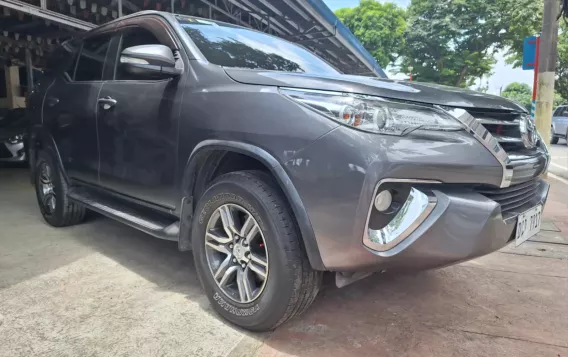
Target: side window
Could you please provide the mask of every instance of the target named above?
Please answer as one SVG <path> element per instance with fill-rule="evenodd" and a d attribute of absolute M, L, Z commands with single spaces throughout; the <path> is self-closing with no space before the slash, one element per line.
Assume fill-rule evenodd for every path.
<path fill-rule="evenodd" d="M 564 106 L 566 107 L 562 107 L 559 114 L 558 114 L 559 116 L 568 117 L 568 107 Z"/>
<path fill-rule="evenodd" d="M 157 44 L 161 44 L 154 34 L 147 30 L 142 28 L 137 27 L 128 30 L 124 32 L 118 54 L 119 59 L 120 57 L 120 53 L 125 49 L 133 46 L 146 45 Z M 142 75 L 129 73 L 121 66 L 119 60 L 116 72 L 115 80 L 146 80 L 153 79 Z"/>
<path fill-rule="evenodd" d="M 102 78 L 102 73 L 107 50 L 108 50 L 111 37 L 107 35 L 102 36 L 87 38 L 83 43 L 77 66 L 75 73 L 75 81 L 100 81 Z"/>
<path fill-rule="evenodd" d="M 62 73 L 67 76 L 69 80 L 73 79 L 74 72 L 78 54 L 80 47 L 80 42 L 72 40 L 74 41 L 68 41 L 64 43 L 54 51 L 47 61 L 46 69 L 48 73 Z"/>

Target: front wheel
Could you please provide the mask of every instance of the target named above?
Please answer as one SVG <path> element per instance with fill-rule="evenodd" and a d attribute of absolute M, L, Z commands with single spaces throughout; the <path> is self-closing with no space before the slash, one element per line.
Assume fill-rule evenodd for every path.
<path fill-rule="evenodd" d="M 35 187 L 38 204 L 43 217 L 51 225 L 57 227 L 69 226 L 82 222 L 85 216 L 85 208 L 70 201 L 67 196 L 68 190 L 68 186 L 61 172 L 50 155 L 45 152 L 40 152 L 36 161 L 35 176 Z"/>
<path fill-rule="evenodd" d="M 196 208 L 192 230 L 192 241 L 195 264 L 201 283 L 215 311 L 234 324 L 253 331 L 264 331 L 272 329 L 304 311 L 314 300 L 321 284 L 322 273 L 312 269 L 305 253 L 295 221 L 288 205 L 280 190 L 270 176 L 261 172 L 243 172 L 228 173 L 215 180 L 200 199 Z"/>

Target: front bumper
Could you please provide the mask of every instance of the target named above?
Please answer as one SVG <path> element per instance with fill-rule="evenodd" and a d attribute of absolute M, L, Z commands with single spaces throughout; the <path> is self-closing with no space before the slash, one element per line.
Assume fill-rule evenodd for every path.
<path fill-rule="evenodd" d="M 6 141 L 4 142 L 0 142 L 0 162 L 26 162 L 26 155 L 23 141 L 18 143 L 12 144 Z"/>
<path fill-rule="evenodd" d="M 485 190 L 500 189 L 503 167 L 488 150 L 466 132 L 428 133 L 405 137 L 377 136 L 341 127 L 327 134 L 286 162 L 284 166 L 299 194 L 308 214 L 316 239 L 320 257 L 326 270 L 341 272 L 396 270 L 421 270 L 445 266 L 487 254 L 504 246 L 514 237 L 516 217 L 522 210 L 546 201 L 549 185 L 541 179 L 532 199 L 504 216 L 499 203 L 471 188 L 477 185 Z M 378 183 L 394 179 L 402 181 L 421 181 L 415 186 L 420 191 L 424 182 L 437 182 L 427 187 L 428 193 L 436 198 L 436 205 L 423 221 L 410 231 L 402 230 L 408 236 L 384 250 L 372 249 L 363 243 Z M 523 172 L 524 181 L 532 180 L 541 173 L 547 162 L 546 156 L 540 154 Z"/>
<path fill-rule="evenodd" d="M 440 190 L 431 185 L 429 189 L 412 188 L 431 198 L 429 202 L 435 202 L 430 212 L 427 205 L 424 211 L 429 213 L 426 217 L 418 215 L 406 223 L 411 232 L 406 229 L 401 230 L 403 239 L 391 248 L 384 250 L 380 249 L 383 245 L 371 235 L 366 235 L 364 239 L 364 248 L 368 252 L 357 259 L 365 258 L 364 264 L 360 259 L 353 268 L 360 269 L 366 267 L 372 270 L 418 270 L 442 267 L 484 255 L 499 249 L 514 239 L 515 235 L 517 214 L 503 216 L 500 204 L 474 191 L 457 189 L 452 187 L 446 189 L 445 185 L 440 185 Z M 549 184 L 538 178 L 536 192 L 532 199 L 517 209 L 519 213 L 545 202 L 548 194 Z M 415 205 L 421 204 L 415 198 Z M 406 216 L 412 216 L 409 212 Z"/>

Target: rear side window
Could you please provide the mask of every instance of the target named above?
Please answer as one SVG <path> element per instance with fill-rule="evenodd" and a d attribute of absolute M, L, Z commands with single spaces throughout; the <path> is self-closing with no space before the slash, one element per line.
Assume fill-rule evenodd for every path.
<path fill-rule="evenodd" d="M 99 36 L 86 39 L 83 44 L 75 73 L 75 81 L 98 81 L 102 80 L 102 73 L 105 60 L 111 37 L 107 35 Z"/>
<path fill-rule="evenodd" d="M 568 107 L 558 107 L 555 111 L 553 115 L 554 116 L 568 116 Z"/>

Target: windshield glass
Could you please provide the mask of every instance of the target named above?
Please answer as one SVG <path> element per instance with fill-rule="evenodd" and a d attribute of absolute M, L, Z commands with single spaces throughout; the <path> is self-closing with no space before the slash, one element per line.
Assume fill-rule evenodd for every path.
<path fill-rule="evenodd" d="M 270 35 L 227 24 L 220 23 L 183 16 L 176 16 L 178 21 L 209 62 L 226 67 L 234 67 L 292 72 L 299 72 L 323 74 L 335 74 L 340 73 L 326 62 L 300 46 L 294 44 Z"/>

